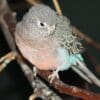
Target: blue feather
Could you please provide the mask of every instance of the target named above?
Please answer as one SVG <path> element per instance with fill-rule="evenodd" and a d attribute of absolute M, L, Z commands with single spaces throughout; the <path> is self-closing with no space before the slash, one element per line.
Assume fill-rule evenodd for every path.
<path fill-rule="evenodd" d="M 75 55 L 70 55 L 70 57 L 69 57 L 71 65 L 76 65 L 77 63 L 77 59 L 81 61 L 85 61 L 84 60 L 81 54 L 73 54 Z"/>

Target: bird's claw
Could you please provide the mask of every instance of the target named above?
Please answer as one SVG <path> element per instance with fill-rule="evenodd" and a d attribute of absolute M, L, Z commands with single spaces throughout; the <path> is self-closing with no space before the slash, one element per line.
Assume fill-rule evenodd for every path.
<path fill-rule="evenodd" d="M 50 83 L 52 83 L 55 78 L 59 79 L 59 76 L 57 71 L 54 71 L 50 76 L 49 74 L 48 79 L 50 79 Z"/>

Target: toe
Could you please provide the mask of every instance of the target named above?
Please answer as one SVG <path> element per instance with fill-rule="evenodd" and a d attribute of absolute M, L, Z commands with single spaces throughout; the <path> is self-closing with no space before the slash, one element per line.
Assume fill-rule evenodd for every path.
<path fill-rule="evenodd" d="M 59 76 L 57 72 L 53 72 L 52 74 L 48 76 L 48 79 L 50 79 L 50 83 L 52 83 L 55 78 L 58 78 L 59 80 Z"/>

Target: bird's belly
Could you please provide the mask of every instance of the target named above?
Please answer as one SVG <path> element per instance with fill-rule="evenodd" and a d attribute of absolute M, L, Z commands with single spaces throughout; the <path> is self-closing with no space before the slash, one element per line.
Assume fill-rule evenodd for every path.
<path fill-rule="evenodd" d="M 42 70 L 52 70 L 57 68 L 59 64 L 58 57 L 56 56 L 54 56 L 56 55 L 52 53 L 50 49 L 50 51 L 48 50 L 33 50 L 28 47 L 22 46 L 21 46 L 20 50 L 24 57 L 30 62 L 38 68 Z M 26 48 L 23 48 L 24 47 Z"/>
<path fill-rule="evenodd" d="M 35 61 L 32 62 L 40 69 L 43 70 L 52 70 L 57 68 L 58 66 L 58 64 L 56 60 L 52 58 L 47 58 L 49 59 L 38 61 L 33 62 Z"/>
<path fill-rule="evenodd" d="M 44 51 L 46 52 L 41 52 L 43 51 L 40 52 L 36 55 L 34 56 L 37 56 L 37 59 L 33 59 L 33 64 L 34 64 L 40 69 L 45 70 L 49 70 L 52 69 L 50 70 L 55 69 L 58 67 L 58 62 L 59 64 L 58 59 L 58 58 L 51 53 Z"/>

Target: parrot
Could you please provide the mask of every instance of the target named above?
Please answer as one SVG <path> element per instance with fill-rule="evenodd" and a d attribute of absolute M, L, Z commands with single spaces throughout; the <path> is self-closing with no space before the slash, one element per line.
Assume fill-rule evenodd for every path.
<path fill-rule="evenodd" d="M 26 59 L 38 69 L 43 70 L 51 70 L 52 72 L 49 76 L 50 82 L 52 82 L 56 76 L 56 78 L 59 78 L 59 71 L 64 71 L 69 69 L 70 68 L 78 74 L 89 83 L 92 83 L 100 87 L 100 80 L 88 69 L 82 56 L 82 51 L 83 53 L 84 48 L 82 44 L 78 38 L 72 31 L 72 27 L 70 23 L 70 21 L 66 16 L 62 15 L 61 16 L 57 14 L 58 13 L 48 6 L 44 4 L 36 4 L 29 9 L 23 17 L 22 20 L 17 23 L 16 28 L 14 35 L 16 44 L 19 50 L 25 59 Z"/>

